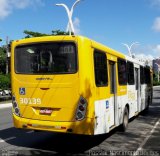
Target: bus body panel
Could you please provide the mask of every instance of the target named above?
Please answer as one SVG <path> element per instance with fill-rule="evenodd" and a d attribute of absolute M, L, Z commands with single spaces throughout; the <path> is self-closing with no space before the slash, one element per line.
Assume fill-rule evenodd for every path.
<path fill-rule="evenodd" d="M 16 128 L 20 128 L 34 130 L 50 131 L 53 132 L 70 133 L 79 134 L 90 135 L 94 135 L 94 120 L 89 118 L 87 118 L 84 120 L 80 122 L 56 122 L 52 121 L 34 120 L 30 119 L 22 118 L 19 117 L 14 114 L 13 115 L 13 119 L 14 125 Z"/>
<path fill-rule="evenodd" d="M 19 79 L 20 81 L 15 80 L 16 86 L 14 86 L 13 94 L 16 95 L 16 99 L 18 104 L 19 104 L 20 113 L 24 119 L 25 118 L 38 120 L 57 121 L 71 121 L 75 120 L 75 116 L 76 108 L 79 98 L 78 81 L 78 76 L 77 74 L 75 75 L 69 75 L 65 77 L 63 76 L 46 76 L 51 78 L 53 80 L 49 81 L 45 80 L 45 82 L 43 81 L 38 81 L 34 83 L 33 83 L 36 78 L 41 76 L 29 76 L 30 83 L 25 81 L 21 80 L 20 76 L 18 76 L 14 79 Z M 47 109 L 52 111 L 52 113 L 48 115 L 44 115 L 44 114 L 39 112 L 43 109 Z M 21 95 L 20 91 L 21 87 L 25 89 L 25 94 Z M 73 78 L 73 81 L 68 81 Z"/>
<path fill-rule="evenodd" d="M 16 46 L 34 43 L 45 42 L 64 41 L 73 42 L 77 45 L 77 51 L 81 51 L 81 53 L 77 53 L 77 58 L 84 58 L 89 60 L 84 62 L 84 59 L 79 59 L 77 63 L 78 63 L 78 69 L 77 73 L 69 74 L 58 74 L 49 75 L 51 74 L 43 75 L 38 75 L 40 74 L 32 75 L 16 74 L 14 64 L 12 62 L 12 92 L 15 97 L 19 107 L 20 111 L 21 117 L 17 117 L 14 113 L 13 115 L 14 123 L 15 127 L 20 128 L 36 129 L 41 130 L 54 131 L 58 131 L 60 130 L 53 127 L 55 126 L 47 127 L 47 124 L 65 127 L 62 125 L 66 125 L 66 129 L 61 131 L 70 133 L 83 134 L 93 135 L 94 125 L 94 118 L 93 113 L 94 109 L 88 109 L 92 105 L 94 97 L 93 83 L 93 71 L 90 70 L 93 65 L 91 61 L 92 60 L 91 55 L 91 43 L 88 39 L 81 37 L 46 37 L 45 39 L 39 38 L 25 40 L 21 40 L 13 43 L 12 50 L 13 51 Z M 80 97 L 84 97 L 87 101 L 87 105 L 88 105 L 85 118 L 83 121 L 76 121 L 76 113 Z M 41 114 L 40 111 L 44 109 L 52 110 L 52 114 Z M 25 89 L 25 94 L 20 94 L 20 89 Z M 12 61 L 14 63 L 14 56 L 12 52 Z"/>
<path fill-rule="evenodd" d="M 140 86 L 140 66 L 144 66 L 144 64 L 107 47 L 100 44 L 85 37 L 79 36 L 53 36 L 51 37 L 45 37 L 26 39 L 13 42 L 12 47 L 12 91 L 13 95 L 16 99 L 20 112 L 19 116 L 16 115 L 13 108 L 13 120 L 16 128 L 24 128 L 36 130 L 40 130 L 58 132 L 91 135 L 96 135 L 110 132 L 113 128 L 119 126 L 123 121 L 123 116 L 126 105 L 129 112 L 129 119 L 147 107 L 148 98 L 152 98 L 152 91 L 151 86 L 145 84 Z M 37 74 L 33 75 L 25 74 L 19 74 L 15 72 L 15 60 L 14 49 L 18 46 L 36 43 L 45 43 L 48 42 L 72 42 L 76 45 L 77 55 L 77 70 L 75 73 L 65 74 Z M 134 66 L 138 72 L 137 78 L 138 84 L 138 92 L 136 89 L 136 85 L 120 85 L 118 77 L 118 59 L 124 59 L 122 60 L 133 62 Z M 95 50 L 106 54 L 106 58 L 108 81 L 107 85 L 100 87 L 96 85 L 95 72 L 95 62 L 94 58 Z M 85 99 L 86 108 L 85 117 L 81 120 L 77 120 L 77 113 L 79 109 L 79 103 L 81 98 Z M 48 115 L 44 113 L 49 112 Z M 114 86 L 112 83 L 114 80 Z M 14 100 L 13 105 L 14 107 Z"/>
<path fill-rule="evenodd" d="M 12 66 L 12 79 L 14 83 L 12 85 L 12 92 L 15 97 L 17 102 L 19 106 L 21 117 L 29 119 L 41 120 L 54 121 L 74 121 L 75 119 L 75 114 L 78 101 L 80 96 L 79 93 L 79 77 L 78 73 L 72 74 L 49 74 L 45 75 L 39 74 L 32 75 L 28 74 L 16 74 L 14 68 L 15 70 L 15 63 L 13 63 Z M 40 40 L 43 38 L 39 38 L 24 40 L 17 41 L 13 43 L 13 48 L 15 48 L 20 45 L 25 45 L 42 42 L 63 42 L 62 37 L 46 37 L 45 40 Z M 48 111 L 52 112 L 48 114 L 43 114 L 43 109 L 47 111 Z M 74 38 L 74 39 L 70 41 L 76 43 L 78 39 Z M 19 91 L 23 89 L 24 90 L 26 90 L 24 94 Z M 69 42 L 70 40 L 66 37 L 64 41 Z M 12 62 L 15 57 L 16 56 L 12 54 Z"/>
<path fill-rule="evenodd" d="M 118 108 L 114 107 L 117 105 L 113 105 L 113 97 L 111 97 L 108 99 L 101 100 L 95 101 L 95 124 L 94 133 L 95 135 L 100 134 L 102 134 L 109 133 L 112 128 L 115 127 L 119 126 L 122 122 L 123 117 L 123 113 L 125 106 L 126 105 L 128 101 L 127 100 L 127 95 L 122 95 L 124 96 L 118 96 L 116 100 L 121 102 L 118 102 Z"/>

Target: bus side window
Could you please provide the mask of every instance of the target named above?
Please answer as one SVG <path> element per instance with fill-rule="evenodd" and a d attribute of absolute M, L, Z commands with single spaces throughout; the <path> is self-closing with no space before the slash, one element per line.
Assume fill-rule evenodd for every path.
<path fill-rule="evenodd" d="M 145 79 L 145 84 L 151 84 L 151 79 L 150 68 L 149 67 L 145 67 L 144 69 Z"/>
<path fill-rule="evenodd" d="M 118 59 L 118 75 L 119 85 L 127 85 L 127 75 L 126 64 L 126 60 L 120 59 Z"/>
<path fill-rule="evenodd" d="M 109 85 L 108 84 L 108 79 L 107 64 L 107 58 L 105 53 L 100 51 L 95 50 L 94 53 L 94 64 L 95 78 L 95 82 L 97 87 L 101 87 Z"/>
<path fill-rule="evenodd" d="M 144 69 L 141 65 L 140 67 L 140 83 L 143 84 L 144 84 L 145 77 L 144 74 Z"/>
<path fill-rule="evenodd" d="M 128 82 L 129 85 L 134 85 L 135 81 L 134 83 L 134 67 L 132 62 L 127 62 L 127 68 Z"/>

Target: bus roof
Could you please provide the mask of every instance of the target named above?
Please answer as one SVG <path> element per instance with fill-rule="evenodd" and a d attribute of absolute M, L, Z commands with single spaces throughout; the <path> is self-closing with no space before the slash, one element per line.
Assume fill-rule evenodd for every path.
<path fill-rule="evenodd" d="M 78 36 L 70 35 L 72 36 L 68 35 L 59 35 L 55 36 L 44 36 L 40 37 L 26 38 L 18 40 L 13 41 L 13 45 L 17 46 L 16 45 L 31 43 L 34 43 L 48 41 L 77 41 L 78 39 L 91 41 L 91 45 L 94 47 L 102 49 L 107 52 L 117 56 L 123 57 L 124 59 L 124 54 L 112 49 L 107 46 L 97 42 L 91 39 L 84 36 L 76 35 Z"/>
<path fill-rule="evenodd" d="M 18 40 L 13 41 L 12 43 L 14 46 L 24 44 L 30 43 L 34 43 L 47 41 L 51 42 L 49 41 L 77 41 L 79 39 L 83 40 L 87 40 L 91 41 L 91 46 L 95 48 L 103 50 L 103 51 L 119 57 L 135 63 L 140 65 L 145 66 L 145 63 L 137 60 L 134 58 L 128 56 L 124 54 L 123 53 L 113 49 L 107 46 L 93 40 L 84 36 L 76 35 L 59 35 L 55 36 L 44 36 L 40 37 L 26 38 Z"/>

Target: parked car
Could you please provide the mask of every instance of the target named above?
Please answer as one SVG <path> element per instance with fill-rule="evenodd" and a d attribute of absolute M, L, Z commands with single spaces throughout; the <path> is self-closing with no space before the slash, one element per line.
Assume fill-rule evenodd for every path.
<path fill-rule="evenodd" d="M 4 90 L 0 89 L 0 95 L 1 97 L 6 96 L 11 96 L 11 90 Z"/>
<path fill-rule="evenodd" d="M 0 96 L 5 96 L 6 95 L 4 91 L 5 90 L 0 89 Z"/>
<path fill-rule="evenodd" d="M 11 95 L 11 91 L 9 90 L 3 90 L 6 96 L 7 95 Z"/>

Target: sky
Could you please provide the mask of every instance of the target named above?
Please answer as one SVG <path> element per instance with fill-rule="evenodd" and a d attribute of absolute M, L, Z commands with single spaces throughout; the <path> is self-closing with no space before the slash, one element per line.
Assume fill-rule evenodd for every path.
<path fill-rule="evenodd" d="M 121 52 L 128 55 L 127 49 L 122 43 L 130 45 L 135 42 L 139 43 L 132 46 L 132 52 L 138 57 L 142 57 L 155 58 L 160 57 L 160 0 L 81 0 L 74 10 L 73 15 L 73 20 L 75 29 L 77 35 L 85 36 L 91 39 L 101 43 L 111 48 Z M 10 40 L 15 40 L 20 39 L 25 37 L 24 30 L 35 31 L 43 33 L 51 33 L 51 31 L 59 29 L 65 31 L 68 23 L 68 18 L 65 9 L 62 7 L 55 6 L 56 3 L 65 3 L 70 9 L 75 0 L 0 0 L 0 38 L 4 39 L 1 45 L 5 44 L 6 37 L 8 36 Z"/>

